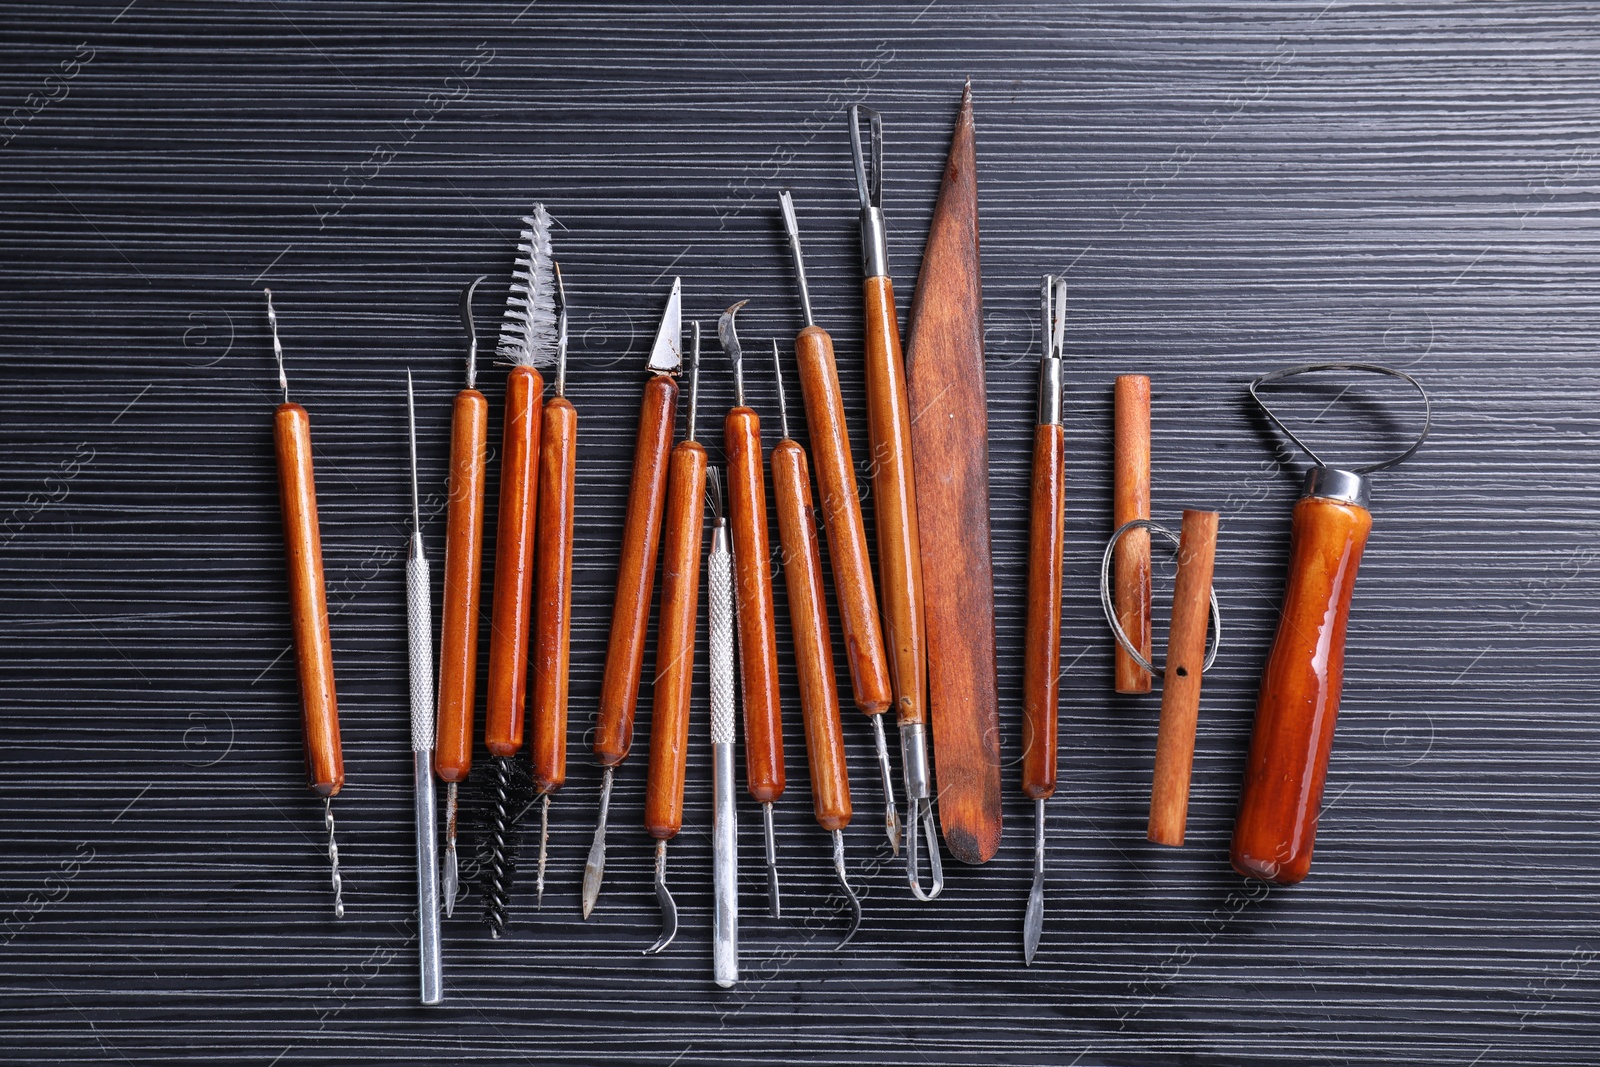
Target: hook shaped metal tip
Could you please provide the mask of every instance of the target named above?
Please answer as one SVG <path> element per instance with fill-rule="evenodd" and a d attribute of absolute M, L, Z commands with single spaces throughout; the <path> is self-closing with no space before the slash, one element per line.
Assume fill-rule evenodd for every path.
<path fill-rule="evenodd" d="M 657 840 L 656 845 L 655 890 L 662 915 L 662 931 L 656 942 L 646 949 L 643 954 L 656 954 L 664 950 L 675 938 L 678 926 L 678 914 L 676 904 L 666 884 L 666 840 Z"/>
<path fill-rule="evenodd" d="M 568 306 L 564 288 L 563 276 L 558 262 L 552 261 L 552 265 L 555 283 L 555 300 L 557 319 L 557 361 L 556 396 L 564 396 L 566 377 L 568 338 Z"/>
<path fill-rule="evenodd" d="M 478 341 L 473 310 L 473 302 L 477 287 L 487 279 L 487 274 L 476 278 L 463 289 L 461 297 L 461 312 L 463 325 L 468 337 L 468 351 L 466 361 L 466 388 L 471 389 L 475 388 Z"/>
<path fill-rule="evenodd" d="M 931 902 L 942 894 L 945 884 L 936 818 L 931 798 L 912 799 L 908 805 L 908 819 L 911 825 L 906 835 L 908 880 L 914 896 L 921 902 Z M 926 844 L 931 888 L 924 890 L 921 883 L 918 837 L 918 822 Z"/>
<path fill-rule="evenodd" d="M 862 909 L 859 899 L 849 883 L 845 865 L 843 835 L 841 830 L 833 830 L 833 860 L 837 879 L 844 894 L 851 912 L 851 920 L 850 925 L 843 939 L 834 948 L 835 952 L 851 941 L 857 932 L 862 922 Z"/>
<path fill-rule="evenodd" d="M 1411 446 L 1398 454 L 1373 463 L 1347 468 L 1353 474 L 1364 475 L 1396 466 L 1414 454 L 1426 440 L 1431 429 L 1431 398 L 1420 382 L 1413 376 L 1399 369 L 1367 362 L 1332 362 L 1294 366 L 1274 371 L 1253 380 L 1248 387 L 1249 395 L 1272 424 L 1282 432 L 1319 467 L 1331 466 L 1323 460 L 1276 415 L 1258 394 L 1259 387 L 1302 375 L 1338 370 L 1375 374 L 1400 379 L 1416 390 L 1423 402 L 1424 418 L 1421 430 Z"/>

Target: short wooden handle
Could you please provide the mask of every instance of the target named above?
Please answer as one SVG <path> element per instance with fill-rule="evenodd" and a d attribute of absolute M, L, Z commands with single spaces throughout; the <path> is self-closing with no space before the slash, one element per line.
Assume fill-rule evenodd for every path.
<path fill-rule="evenodd" d="M 925 642 L 921 560 L 911 448 L 911 420 L 892 283 L 887 276 L 866 278 L 863 286 L 865 315 L 865 378 L 879 570 L 882 583 L 883 628 L 892 674 L 895 708 L 900 723 L 927 723 Z"/>
<path fill-rule="evenodd" d="M 797 335 L 795 345 L 812 451 L 817 463 L 816 474 L 854 699 L 857 707 L 871 716 L 889 708 L 893 698 L 879 618 L 877 601 L 831 338 L 820 327 L 808 326 Z"/>
<path fill-rule="evenodd" d="M 570 636 L 572 597 L 577 429 L 577 414 L 572 404 L 561 396 L 545 404 L 542 417 L 534 597 L 533 659 L 531 664 L 533 709 L 530 732 L 531 776 L 538 793 L 559 791 L 565 780 Z"/>
<path fill-rule="evenodd" d="M 1219 516 L 1217 512 L 1189 510 L 1183 511 L 1177 567 L 1164 670 L 1159 725 L 1147 836 L 1154 843 L 1178 846 L 1184 843 L 1189 791 L 1197 725 Z"/>
<path fill-rule="evenodd" d="M 671 453 L 665 514 L 663 577 L 649 744 L 649 763 L 645 808 L 645 826 L 654 839 L 671 839 L 682 827 L 683 804 L 704 520 L 707 453 L 698 442 L 683 441 Z"/>
<path fill-rule="evenodd" d="M 488 670 L 488 689 L 486 707 L 486 744 L 492 755 L 513 756 L 523 745 L 526 686 L 532 593 L 538 457 L 543 381 L 537 370 L 526 366 L 513 367 L 507 379 Z"/>
<path fill-rule="evenodd" d="M 1151 422 L 1150 379 L 1142 375 L 1122 375 L 1114 381 L 1113 530 L 1132 520 L 1151 517 Z M 1149 531 L 1137 528 L 1121 538 L 1114 554 L 1114 605 L 1118 619 L 1130 641 L 1148 661 L 1151 653 L 1151 547 Z M 1120 694 L 1148 693 L 1153 679 L 1119 644 L 1115 650 L 1115 688 Z"/>
<path fill-rule="evenodd" d="M 783 746 L 773 592 L 759 416 L 749 407 L 734 407 L 725 418 L 724 440 L 727 465 L 729 526 L 732 535 L 739 658 L 745 736 L 748 792 L 759 803 L 777 801 L 786 786 Z"/>
<path fill-rule="evenodd" d="M 310 786 L 318 795 L 331 796 L 341 791 L 344 777 L 316 499 L 308 414 L 299 404 L 285 403 L 276 409 L 274 427 L 293 637 L 302 702 L 303 729 Z"/>
<path fill-rule="evenodd" d="M 1058 756 L 1058 719 L 1065 507 L 1065 434 L 1061 425 L 1041 425 L 1036 428 L 1033 453 L 1028 595 L 1023 677 L 1022 786 L 1026 796 L 1036 799 L 1051 797 L 1056 789 Z"/>
<path fill-rule="evenodd" d="M 484 396 L 473 388 L 457 394 L 453 410 L 440 647 L 438 723 L 434 761 L 437 775 L 447 782 L 465 781 L 471 767 L 477 667 L 488 405 Z"/>
<path fill-rule="evenodd" d="M 1302 498 L 1294 508 L 1287 584 L 1278 630 L 1264 671 L 1232 846 L 1232 864 L 1240 874 L 1282 884 L 1298 882 L 1308 874 L 1341 691 L 1346 630 L 1354 582 L 1371 526 L 1371 515 L 1365 508 L 1322 498 Z"/>
<path fill-rule="evenodd" d="M 646 384 L 641 406 L 633 469 L 622 534 L 618 573 L 606 661 L 599 700 L 593 751 L 602 766 L 621 764 L 630 751 L 666 496 L 669 459 L 675 427 L 678 386 L 673 378 L 659 374 Z"/>
<path fill-rule="evenodd" d="M 828 625 L 819 546 L 813 514 L 809 471 L 805 453 L 797 443 L 787 439 L 774 447 L 771 461 L 806 740 L 815 815 L 822 828 L 831 831 L 847 827 L 852 811 L 837 688 Z"/>

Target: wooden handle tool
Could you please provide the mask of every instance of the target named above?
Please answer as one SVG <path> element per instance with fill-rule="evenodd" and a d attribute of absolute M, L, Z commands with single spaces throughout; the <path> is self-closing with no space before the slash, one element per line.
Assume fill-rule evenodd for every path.
<path fill-rule="evenodd" d="M 1151 518 L 1151 430 L 1150 379 L 1142 375 L 1125 375 L 1116 378 L 1114 389 L 1113 528 L 1118 530 L 1129 521 Z M 1114 561 L 1114 599 L 1119 623 L 1147 662 L 1151 654 L 1151 551 L 1149 530 L 1135 529 L 1120 541 Z M 1153 679 L 1120 645 L 1115 650 L 1115 689 L 1120 694 L 1148 693 Z"/>
<path fill-rule="evenodd" d="M 263 289 L 284 402 L 275 412 L 274 431 L 294 649 L 302 702 L 302 725 L 311 790 L 324 799 L 324 815 L 335 917 L 343 918 L 342 888 L 331 803 L 345 782 L 335 688 L 308 413 L 290 400 L 271 289 Z"/>
<path fill-rule="evenodd" d="M 773 806 L 786 787 L 775 622 L 760 421 L 756 412 L 745 404 L 741 349 L 735 327 L 735 316 L 746 300 L 729 307 L 718 321 L 719 341 L 733 368 L 737 403 L 724 418 L 724 438 L 728 483 L 728 517 L 731 534 L 739 660 L 744 719 L 748 792 L 762 806 L 767 864 L 769 910 L 772 917 L 781 917 Z"/>
<path fill-rule="evenodd" d="M 592 751 L 604 768 L 596 829 L 586 865 L 582 891 L 582 913 L 586 920 L 593 911 L 603 879 L 609 804 L 615 769 L 630 753 L 666 495 L 669 461 L 675 427 L 678 386 L 675 379 L 681 368 L 681 282 L 675 277 L 648 363 L 653 376 L 644 388 L 629 495 L 625 515 L 612 619 Z"/>

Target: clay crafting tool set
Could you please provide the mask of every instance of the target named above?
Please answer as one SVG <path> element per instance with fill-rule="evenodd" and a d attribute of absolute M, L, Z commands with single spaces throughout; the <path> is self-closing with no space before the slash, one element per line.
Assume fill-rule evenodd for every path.
<path fill-rule="evenodd" d="M 1063 277 L 1042 278 L 1037 412 L 1030 428 L 994 422 L 987 406 L 974 102 L 970 82 L 962 91 L 901 346 L 883 203 L 884 116 L 852 105 L 847 140 L 860 223 L 864 440 L 870 462 L 858 466 L 833 342 L 814 309 L 794 197 L 776 192 L 801 324 L 787 353 L 772 340 L 779 437 L 765 456 L 760 414 L 748 402 L 738 316 L 748 301 L 722 302 L 716 331 L 733 389 L 716 463 L 697 435 L 703 327 L 694 321 L 685 353 L 682 284 L 673 277 L 646 362 L 630 480 L 591 748 L 601 768 L 594 832 L 576 901 L 587 920 L 600 899 L 616 778 L 625 771 L 642 691 L 649 716 L 641 824 L 654 843 L 654 884 L 661 930 L 644 954 L 665 953 L 680 932 L 679 908 L 669 887 L 668 844 L 684 830 L 690 745 L 710 735 L 710 779 L 710 870 L 675 874 L 711 886 L 711 980 L 726 989 L 740 981 L 738 785 L 760 810 L 768 917 L 783 920 L 776 808 L 787 787 L 779 668 L 788 628 L 814 821 L 828 837 L 846 945 L 861 931 L 863 909 L 845 858 L 853 809 L 840 675 L 870 728 L 883 814 L 881 858 L 905 852 L 905 893 L 930 903 L 947 890 L 943 851 L 968 866 L 988 862 L 1002 845 L 1002 748 L 1012 723 L 1020 727 L 1020 798 L 1033 803 L 1033 876 L 1022 918 L 1023 963 L 1038 959 L 1045 928 L 1048 800 L 1057 795 L 1067 519 L 1075 510 L 1067 472 L 1106 452 L 1113 511 L 1104 533 L 1099 589 L 1111 666 L 1104 703 L 1125 718 L 1160 689 L 1146 838 L 1162 847 L 1184 845 L 1202 712 L 1202 677 L 1219 654 L 1218 511 L 1186 507 L 1176 534 L 1152 517 L 1152 378 L 1127 372 L 1098 387 L 1113 416 L 1109 450 L 1067 434 L 1071 294 Z M 406 378 L 410 504 L 406 581 L 421 1003 L 444 1001 L 441 920 L 476 891 L 492 938 L 510 930 L 521 821 L 540 807 L 535 908 L 544 905 L 553 798 L 566 784 L 579 475 L 579 413 L 567 396 L 569 302 L 544 205 L 523 219 L 496 353 L 505 369 L 500 449 L 490 463 L 490 401 L 479 389 L 474 297 L 484 277 L 461 292 L 466 378 L 452 405 L 442 591 L 437 646 L 417 461 L 416 387 Z M 1345 637 L 1357 571 L 1372 527 L 1369 477 L 1415 454 L 1431 425 L 1427 393 L 1410 374 L 1373 363 L 1295 365 L 1260 376 L 1244 390 L 1267 422 L 1312 460 L 1293 513 L 1282 615 L 1261 682 L 1229 859 L 1241 876 L 1287 885 L 1308 875 L 1342 685 Z M 322 800 L 335 918 L 345 913 L 331 802 L 345 784 L 307 410 L 291 400 L 271 291 L 265 305 L 283 401 L 273 417 L 289 606 L 310 786 Z M 1325 463 L 1263 397 L 1318 373 L 1382 377 L 1413 387 L 1423 400 L 1421 429 L 1404 453 L 1353 467 Z M 988 441 L 1032 429 L 1032 467 L 1020 708 L 1008 708 L 998 667 Z M 1152 547 L 1173 545 L 1177 560 L 1162 664 L 1154 663 Z M 458 844 L 463 783 L 481 800 L 475 885 L 463 886 Z M 708 733 L 690 721 L 705 578 Z M 487 643 L 482 741 L 492 770 L 472 778 L 480 644 Z M 901 815 L 883 716 L 894 709 L 906 807 Z M 497 479 L 498 501 L 485 605 L 486 487 Z M 808 440 L 792 438 L 785 376 L 797 379 Z M 688 412 L 678 440 L 679 379 L 688 362 Z M 644 674 L 660 568 L 654 663 Z M 437 781 L 446 784 L 441 849 Z M 863 515 L 870 497 L 876 553 Z"/>

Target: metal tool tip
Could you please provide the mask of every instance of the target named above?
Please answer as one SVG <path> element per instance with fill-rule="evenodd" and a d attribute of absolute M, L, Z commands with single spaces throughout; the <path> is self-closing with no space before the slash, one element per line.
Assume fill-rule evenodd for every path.
<path fill-rule="evenodd" d="M 763 816 L 770 917 L 777 919 L 782 917 L 779 878 L 776 851 L 776 841 L 773 804 L 769 801 L 763 803 Z"/>
<path fill-rule="evenodd" d="M 339 856 L 335 836 L 335 825 L 331 807 L 332 797 L 328 795 L 325 799 L 325 825 L 327 833 L 327 854 L 329 859 L 331 884 L 334 900 L 334 914 L 336 919 L 341 919 L 346 915 L 342 895 L 342 878 L 340 873 Z"/>
<path fill-rule="evenodd" d="M 833 830 L 832 834 L 833 840 L 833 859 L 837 878 L 847 900 L 852 916 L 849 928 L 843 939 L 835 946 L 835 950 L 842 948 L 852 940 L 861 924 L 862 912 L 860 901 L 848 881 L 844 858 L 843 835 L 841 830 Z"/>
<path fill-rule="evenodd" d="M 466 364 L 466 388 L 471 389 L 475 388 L 476 364 L 478 341 L 473 312 L 473 301 L 477 287 L 488 278 L 486 274 L 475 279 L 462 291 L 461 304 L 462 321 L 468 336 L 469 343 Z"/>
<path fill-rule="evenodd" d="M 658 839 L 656 843 L 655 890 L 662 915 L 662 930 L 656 942 L 646 949 L 643 954 L 655 954 L 664 950 L 675 938 L 678 926 L 678 914 L 676 904 L 666 884 L 666 859 L 667 841 Z"/>
<path fill-rule="evenodd" d="M 615 768 L 608 766 L 604 768 L 597 821 L 594 837 L 586 862 L 582 888 L 582 915 L 585 920 L 589 918 L 596 904 L 604 876 L 608 811 Z"/>
<path fill-rule="evenodd" d="M 885 831 L 894 855 L 898 858 L 900 847 L 901 824 L 893 789 L 893 777 L 883 723 L 884 714 L 870 716 L 874 732 L 874 739 L 885 806 Z"/>
<path fill-rule="evenodd" d="M 930 902 L 942 894 L 945 884 L 939 842 L 938 828 L 931 797 L 911 798 L 908 808 L 909 830 L 906 836 L 908 877 L 913 894 L 919 901 Z M 924 890 L 920 881 L 920 867 L 917 828 L 920 821 L 929 861 L 930 889 Z"/>
<path fill-rule="evenodd" d="M 1045 854 L 1045 798 L 1036 798 L 1034 875 L 1025 914 L 1024 933 L 1024 952 L 1025 964 L 1031 964 L 1038 947 L 1042 933 L 1044 904 Z"/>
<path fill-rule="evenodd" d="M 549 830 L 549 822 L 550 794 L 545 792 L 542 797 L 540 841 L 536 885 L 536 909 L 541 909 L 543 896 L 547 861 L 547 849 Z"/>

